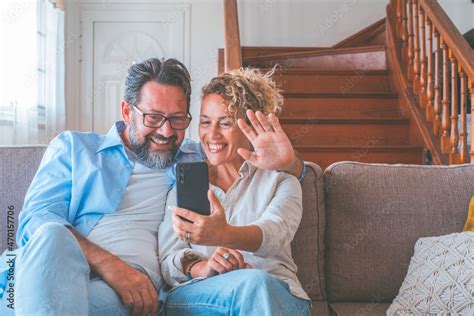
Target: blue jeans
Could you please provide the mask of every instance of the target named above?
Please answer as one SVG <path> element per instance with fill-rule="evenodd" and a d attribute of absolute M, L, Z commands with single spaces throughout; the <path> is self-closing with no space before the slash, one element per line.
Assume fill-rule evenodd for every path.
<path fill-rule="evenodd" d="M 86 315 L 109 315 L 114 316 L 129 315 L 129 310 L 123 304 L 119 296 L 108 284 L 98 277 L 91 277 L 88 263 L 82 252 L 79 243 L 72 233 L 63 224 L 49 223 L 40 227 L 23 248 L 15 263 L 14 310 L 8 307 L 7 295 L 4 294 L 0 302 L 0 315 L 36 315 L 40 316 L 57 315 L 79 316 Z"/>
<path fill-rule="evenodd" d="M 299 298 L 292 295 L 286 283 L 263 271 L 254 269 L 243 269 L 234 271 L 188 284 L 171 290 L 162 288 L 160 292 L 160 314 L 177 316 L 182 315 L 255 315 L 261 316 L 272 315 L 288 315 L 295 316 L 311 314 L 310 301 Z"/>

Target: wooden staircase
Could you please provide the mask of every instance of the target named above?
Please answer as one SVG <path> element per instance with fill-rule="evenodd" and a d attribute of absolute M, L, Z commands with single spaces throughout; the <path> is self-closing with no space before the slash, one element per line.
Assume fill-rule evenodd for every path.
<path fill-rule="evenodd" d="M 466 163 L 474 159 L 474 149 L 468 154 L 468 136 L 474 144 L 474 137 L 467 127 L 467 115 L 469 100 L 474 99 L 474 53 L 436 0 L 389 0 L 386 18 L 380 20 L 331 47 L 322 48 L 300 47 L 241 47 L 237 14 L 237 0 L 224 0 L 226 48 L 219 50 L 218 72 L 243 66 L 254 67 L 267 71 L 277 67 L 274 77 L 281 88 L 285 97 L 284 110 L 280 117 L 281 124 L 295 147 L 302 155 L 304 159 L 319 164 L 323 169 L 334 162 L 346 160 L 364 162 L 418 164 L 428 163 L 439 164 Z"/>
<path fill-rule="evenodd" d="M 274 77 L 283 91 L 285 98 L 284 110 L 280 116 L 280 123 L 295 147 L 305 160 L 315 162 L 324 168 L 335 162 L 347 160 L 365 162 L 423 164 L 423 147 L 410 139 L 410 120 L 401 114 L 397 95 L 392 89 L 391 77 L 387 68 L 385 46 L 380 44 L 380 37 L 369 30 L 379 31 L 382 24 L 379 20 L 370 27 L 351 37 L 354 41 L 354 47 L 350 47 L 351 41 L 343 40 L 343 48 L 273 48 L 242 47 L 243 66 L 257 67 L 266 72 L 276 65 L 278 69 Z M 372 43 L 369 36 L 374 36 Z"/>

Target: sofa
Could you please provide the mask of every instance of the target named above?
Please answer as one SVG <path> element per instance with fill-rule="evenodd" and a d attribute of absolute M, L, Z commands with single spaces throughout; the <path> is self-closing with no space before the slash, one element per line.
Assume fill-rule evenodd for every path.
<path fill-rule="evenodd" d="M 323 173 L 320 167 L 307 161 L 307 173 L 302 183 L 304 212 L 302 222 L 292 244 L 293 255 L 299 268 L 298 275 L 313 304 L 313 315 L 384 315 L 397 294 L 406 274 L 415 243 L 419 237 L 443 235 L 462 231 L 466 218 L 469 201 L 474 194 L 474 165 L 440 166 L 365 164 L 354 162 L 338 162 L 328 167 Z M 0 147 L 0 239 L 2 251 L 7 247 L 7 214 L 12 205 L 15 219 L 21 209 L 25 193 L 39 165 L 46 146 L 17 146 L 13 147 Z"/>

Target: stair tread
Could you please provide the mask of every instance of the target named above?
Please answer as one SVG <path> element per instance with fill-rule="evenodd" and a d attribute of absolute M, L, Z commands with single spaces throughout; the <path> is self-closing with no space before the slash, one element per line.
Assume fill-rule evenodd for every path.
<path fill-rule="evenodd" d="M 293 147 L 297 150 L 305 150 L 309 149 L 314 150 L 351 150 L 363 148 L 367 148 L 369 150 L 389 150 L 387 151 L 394 150 L 422 150 L 424 147 L 417 145 L 409 145 L 411 144 L 405 145 L 401 144 L 399 145 L 374 145 L 364 147 L 359 145 L 294 145 Z"/>
<path fill-rule="evenodd" d="M 363 76 L 389 76 L 389 71 L 384 69 L 382 70 L 352 69 L 350 70 L 323 70 L 319 68 L 309 68 L 311 67 L 303 68 L 292 68 L 290 67 L 288 68 L 277 69 L 274 75 L 278 76 L 280 74 L 290 74 L 313 75 L 322 75 L 320 76 L 329 75 L 334 75 L 341 76 L 348 75 L 352 76 L 358 72 L 362 72 Z M 263 72 L 267 72 L 272 70 L 272 68 L 260 68 Z"/>
<path fill-rule="evenodd" d="M 312 92 L 314 93 L 308 92 L 296 92 L 298 93 L 290 92 L 283 92 L 284 99 L 291 98 L 342 98 L 346 99 L 357 98 L 383 98 L 398 99 L 398 95 L 395 93 L 386 92 L 376 93 L 328 93 Z"/>
<path fill-rule="evenodd" d="M 279 118 L 280 123 L 285 124 L 313 123 L 312 122 L 319 124 L 382 124 L 386 125 L 399 124 L 408 124 L 410 119 L 401 116 L 397 117 L 379 118 L 355 118 L 333 117 L 320 117 L 316 118 L 300 117 L 289 117 L 285 116 Z"/>
<path fill-rule="evenodd" d="M 367 46 L 354 47 L 350 47 L 334 48 L 330 47 L 326 48 L 317 48 L 312 51 L 306 51 L 287 53 L 277 53 L 273 54 L 261 55 L 257 57 L 251 57 L 244 60 L 244 63 L 249 63 L 259 61 L 265 61 L 274 59 L 289 58 L 297 58 L 312 57 L 328 55 L 348 54 L 353 53 L 375 52 L 378 51 L 385 51 L 385 45 L 365 45 Z"/>

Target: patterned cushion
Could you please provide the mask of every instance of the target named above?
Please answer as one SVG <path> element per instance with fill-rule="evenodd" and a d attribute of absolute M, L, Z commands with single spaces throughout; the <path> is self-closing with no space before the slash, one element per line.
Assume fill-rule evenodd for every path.
<path fill-rule="evenodd" d="M 422 238 L 417 241 L 414 255 L 411 260 L 406 277 L 397 296 L 388 310 L 386 315 L 423 315 L 430 314 L 437 315 L 441 314 L 466 315 L 474 315 L 474 232 L 463 232 L 437 237 Z"/>

